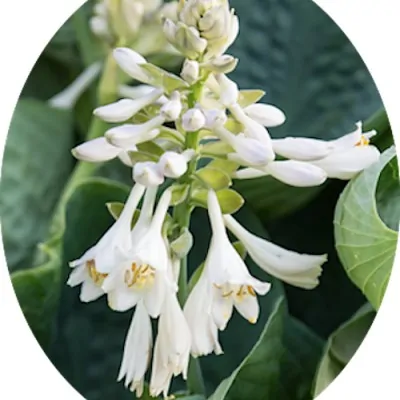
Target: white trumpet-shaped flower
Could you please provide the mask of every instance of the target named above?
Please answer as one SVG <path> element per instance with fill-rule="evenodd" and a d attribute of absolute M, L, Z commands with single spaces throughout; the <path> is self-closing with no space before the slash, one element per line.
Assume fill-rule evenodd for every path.
<path fill-rule="evenodd" d="M 164 176 L 163 171 L 157 163 L 149 161 L 150 162 L 139 162 L 134 165 L 133 170 L 133 180 L 138 183 L 142 184 L 143 186 L 150 187 L 157 187 L 164 182 Z"/>
<path fill-rule="evenodd" d="M 191 354 L 195 357 L 204 356 L 213 353 L 219 355 L 223 353 L 222 349 L 218 340 L 218 328 L 214 320 L 212 313 L 212 292 L 213 288 L 204 272 L 202 272 L 201 276 L 189 295 L 184 307 L 184 314 L 190 328 L 192 337 Z"/>
<path fill-rule="evenodd" d="M 321 168 L 315 165 L 304 162 L 292 160 L 285 161 L 277 161 L 269 163 L 267 165 L 257 169 L 253 168 L 247 168 L 236 171 L 233 175 L 234 178 L 239 179 L 252 179 L 267 176 L 271 176 L 280 181 L 288 185 L 296 187 L 307 187 L 318 186 L 324 183 L 327 178 L 327 173 Z"/>
<path fill-rule="evenodd" d="M 80 299 L 84 302 L 94 301 L 104 293 L 101 287 L 104 281 L 119 263 L 123 259 L 122 256 L 125 252 L 129 251 L 132 245 L 130 232 L 131 230 L 131 221 L 134 213 L 143 195 L 145 189 L 141 184 L 136 184 L 133 188 L 119 218 L 113 225 L 104 235 L 97 244 L 85 252 L 82 257 L 74 261 L 70 262 L 70 266 L 75 269 L 71 273 L 67 283 L 71 286 L 76 286 L 82 284 Z"/>
<path fill-rule="evenodd" d="M 160 314 L 166 291 L 175 287 L 169 268 L 171 264 L 170 256 L 162 234 L 162 228 L 171 199 L 171 190 L 166 190 L 161 197 L 153 216 L 149 218 L 149 211 L 142 212 L 134 228 L 130 237 L 133 243 L 132 247 L 129 252 L 125 254 L 124 260 L 114 269 L 104 281 L 102 288 L 108 295 L 109 306 L 116 311 L 125 311 L 133 307 L 142 299 L 150 316 L 155 318 Z M 152 188 L 147 190 L 143 206 L 143 210 L 153 210 L 157 188 Z"/>
<path fill-rule="evenodd" d="M 154 89 L 148 94 L 142 97 L 135 99 L 123 99 L 111 104 L 104 106 L 98 108 L 94 110 L 94 115 L 95 115 L 105 121 L 113 123 L 119 122 L 123 122 L 131 118 L 141 110 L 146 107 L 156 102 L 160 98 L 163 93 L 163 91 L 159 89 Z"/>
<path fill-rule="evenodd" d="M 155 139 L 159 134 L 160 132 L 158 128 L 165 122 L 165 117 L 157 116 L 147 122 L 140 124 L 126 124 L 116 127 L 110 129 L 104 134 L 108 142 L 117 147 L 123 148 L 128 148 L 132 146 Z"/>
<path fill-rule="evenodd" d="M 172 291 L 168 291 L 165 298 L 158 325 L 158 334 L 155 345 L 152 372 L 150 382 L 150 395 L 156 397 L 163 393 L 164 397 L 167 397 L 172 377 L 182 374 L 183 379 L 187 380 L 187 373 L 189 361 L 191 345 L 191 334 L 185 318 L 177 299 L 176 293 Z"/>
<path fill-rule="evenodd" d="M 230 318 L 234 307 L 245 318 L 253 324 L 257 321 L 259 313 L 259 307 L 256 294 L 264 295 L 269 291 L 270 287 L 269 283 L 262 282 L 251 276 L 244 262 L 233 246 L 230 242 L 225 228 L 221 210 L 215 192 L 210 190 L 208 194 L 208 210 L 213 233 L 209 250 L 205 261 L 204 272 L 211 286 L 212 302 L 211 308 L 214 321 L 220 330 L 225 329 L 226 325 Z"/>
<path fill-rule="evenodd" d="M 117 157 L 119 157 L 123 163 L 129 166 L 133 166 L 127 152 L 128 150 L 136 151 L 136 146 L 131 146 L 130 148 L 124 149 L 111 145 L 104 137 L 100 137 L 102 138 L 97 138 L 84 143 L 76 147 L 72 150 L 72 154 L 78 159 L 82 161 L 91 162 L 102 162 L 111 160 Z"/>
<path fill-rule="evenodd" d="M 235 135 L 222 126 L 214 126 L 213 131 L 221 140 L 227 143 L 235 150 L 236 154 L 231 154 L 230 158 L 238 161 L 244 165 L 253 166 L 262 166 L 266 164 L 270 161 L 270 157 L 269 148 L 255 139 L 247 137 L 245 134 L 241 134 Z"/>
<path fill-rule="evenodd" d="M 327 255 L 313 255 L 301 254 L 291 251 L 285 249 L 276 245 L 249 232 L 230 215 L 224 215 L 224 221 L 226 226 L 241 242 L 244 245 L 250 256 L 258 266 L 271 275 L 289 284 L 306 289 L 313 289 L 318 285 L 319 281 L 318 279 L 322 271 L 321 267 L 327 260 Z"/>
<path fill-rule="evenodd" d="M 147 84 L 151 84 L 151 80 L 146 73 L 140 66 L 147 63 L 146 59 L 138 53 L 131 49 L 127 48 L 116 48 L 113 52 L 114 59 L 122 70 L 134 79 Z"/>
<path fill-rule="evenodd" d="M 141 300 L 137 305 L 125 342 L 123 356 L 118 378 L 118 382 L 125 378 L 125 386 L 130 388 L 131 392 L 136 392 L 136 395 L 139 399 L 143 394 L 145 374 L 148 368 L 152 349 L 153 341 L 151 321 L 144 304 Z"/>

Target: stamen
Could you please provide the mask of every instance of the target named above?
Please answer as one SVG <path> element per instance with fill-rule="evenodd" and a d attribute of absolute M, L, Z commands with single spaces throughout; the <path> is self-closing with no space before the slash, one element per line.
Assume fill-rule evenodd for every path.
<path fill-rule="evenodd" d="M 95 264 L 95 260 L 90 260 L 86 262 L 86 266 L 88 270 L 89 275 L 92 280 L 97 286 L 101 286 L 106 278 L 108 277 L 108 274 L 100 273 L 96 270 Z"/>
<path fill-rule="evenodd" d="M 366 137 L 363 135 L 362 135 L 360 140 L 356 145 L 356 147 L 368 146 L 370 144 L 370 140 Z"/>
<path fill-rule="evenodd" d="M 223 293 L 222 296 L 224 298 L 230 297 L 234 292 L 233 290 L 230 291 L 226 293 Z"/>
<path fill-rule="evenodd" d="M 142 288 L 146 286 L 150 286 L 153 284 L 155 276 L 155 271 L 150 265 L 144 264 L 139 266 L 135 263 L 132 263 L 130 269 L 125 270 L 124 280 L 125 284 L 130 288 L 137 285 L 137 288 Z"/>
<path fill-rule="evenodd" d="M 251 286 L 247 286 L 247 288 L 248 292 L 251 296 L 256 297 L 256 292 L 255 292 L 253 287 Z"/>

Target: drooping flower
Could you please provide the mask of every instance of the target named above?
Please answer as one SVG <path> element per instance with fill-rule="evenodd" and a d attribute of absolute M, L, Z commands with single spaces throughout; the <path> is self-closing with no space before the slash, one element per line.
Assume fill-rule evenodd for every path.
<path fill-rule="evenodd" d="M 156 318 L 160 313 L 167 288 L 175 287 L 169 269 L 171 262 L 170 256 L 162 234 L 162 228 L 171 199 L 171 190 L 166 190 L 161 197 L 154 214 L 149 219 L 149 211 L 154 207 L 156 188 L 147 189 L 143 206 L 147 212 L 141 213 L 137 223 L 134 228 L 130 237 L 133 242 L 133 246 L 123 259 L 104 281 L 102 288 L 108 295 L 109 306 L 116 311 L 125 311 L 133 307 L 142 299 L 150 316 Z"/>
<path fill-rule="evenodd" d="M 169 390 L 172 377 L 182 374 L 183 379 L 187 380 L 187 373 L 189 361 L 191 345 L 191 334 L 185 318 L 174 291 L 167 291 L 158 324 L 158 334 L 155 345 L 152 370 L 150 385 L 150 394 L 155 397 L 163 393 L 164 397 L 167 397 Z"/>
<path fill-rule="evenodd" d="M 130 388 L 131 392 L 135 392 L 138 398 L 142 396 L 143 392 L 145 375 L 149 365 L 153 343 L 153 339 L 151 321 L 142 300 L 137 305 L 125 342 L 123 356 L 118 378 L 118 382 L 125 378 L 125 386 Z"/>
<path fill-rule="evenodd" d="M 191 354 L 195 357 L 205 356 L 214 352 L 217 356 L 223 353 L 222 349 L 218 340 L 218 327 L 214 320 L 212 312 L 212 286 L 208 280 L 206 275 L 203 271 L 198 281 L 192 290 L 184 306 L 184 314 L 190 328 L 192 337 Z"/>
<path fill-rule="evenodd" d="M 318 279 L 322 271 L 321 265 L 327 261 L 327 255 L 315 255 L 301 254 L 287 250 L 255 235 L 249 232 L 230 215 L 224 215 L 224 222 L 227 227 L 243 244 L 251 257 L 257 265 L 271 275 L 289 284 L 306 289 L 313 289 L 318 285 L 319 281 Z"/>
<path fill-rule="evenodd" d="M 252 323 L 257 321 L 259 313 L 259 308 L 256 293 L 264 295 L 269 291 L 270 287 L 269 283 L 262 282 L 251 276 L 244 262 L 233 246 L 230 242 L 226 232 L 221 210 L 215 192 L 210 190 L 208 194 L 208 210 L 213 233 L 208 254 L 206 258 L 203 273 L 208 284 L 212 300 L 211 303 L 211 313 L 215 323 L 220 330 L 224 330 L 232 314 L 234 306 L 242 316 Z"/>
<path fill-rule="evenodd" d="M 131 233 L 131 223 L 133 215 L 143 195 L 145 189 L 141 184 L 136 184 L 133 188 L 119 218 L 97 243 L 83 254 L 82 257 L 74 261 L 70 262 L 70 266 L 75 269 L 71 273 L 67 283 L 71 286 L 76 286 L 82 284 L 80 299 L 84 302 L 89 302 L 98 298 L 104 293 L 101 287 L 104 281 L 118 264 L 122 260 L 122 255 L 130 249 L 132 245 L 130 231 Z"/>

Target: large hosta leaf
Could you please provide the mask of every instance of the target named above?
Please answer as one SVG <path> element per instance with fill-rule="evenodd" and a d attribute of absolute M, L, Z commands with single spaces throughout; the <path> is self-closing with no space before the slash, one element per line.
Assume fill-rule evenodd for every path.
<path fill-rule="evenodd" d="M 42 102 L 24 99 L 19 102 L 12 119 L 5 150 L 2 170 L 1 193 L 1 208 L 3 237 L 7 261 L 10 269 L 25 268 L 32 265 L 32 256 L 36 245 L 46 234 L 53 210 L 72 168 L 73 162 L 70 152 L 73 143 L 71 115 L 66 112 L 52 109 Z"/>
<path fill-rule="evenodd" d="M 311 0 L 252 0 L 248 1 L 232 0 L 231 4 L 236 9 L 241 25 L 241 32 L 230 52 L 241 60 L 232 76 L 243 89 L 263 89 L 267 94 L 262 101 L 275 104 L 284 110 L 287 115 L 287 121 L 282 127 L 271 129 L 272 137 L 303 136 L 330 139 L 338 137 L 352 130 L 356 121 L 365 119 L 381 107 L 381 100 L 369 72 L 352 44 L 336 24 Z M 275 187 L 269 185 L 268 179 L 258 179 L 243 186 L 243 195 L 262 217 L 278 216 L 301 207 L 319 192 L 315 189 L 300 189 L 286 188 L 286 198 L 284 202 L 274 192 Z"/>
<path fill-rule="evenodd" d="M 398 237 L 397 231 L 400 218 L 400 209 L 399 196 L 400 188 L 395 148 L 393 147 L 382 154 L 380 161 L 363 172 L 348 185 L 342 195 L 337 206 L 335 217 L 335 229 L 336 247 L 344 267 L 349 277 L 361 290 L 377 310 L 380 306 L 390 275 L 395 255 Z"/>
<path fill-rule="evenodd" d="M 315 378 L 314 396 L 318 395 L 330 385 L 342 371 L 350 361 L 358 349 L 368 332 L 376 314 L 368 303 L 360 309 L 353 317 L 334 332 L 330 337 L 328 341 Z"/>

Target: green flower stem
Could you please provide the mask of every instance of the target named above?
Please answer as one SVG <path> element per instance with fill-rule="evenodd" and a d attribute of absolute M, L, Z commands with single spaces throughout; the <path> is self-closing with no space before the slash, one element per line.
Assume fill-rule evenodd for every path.
<path fill-rule="evenodd" d="M 187 382 L 190 393 L 199 394 L 205 394 L 205 385 L 199 360 L 191 357 L 188 372 L 188 378 Z M 183 307 L 189 294 L 188 291 L 188 268 L 187 257 L 184 257 L 181 261 L 180 271 L 178 283 L 179 287 L 178 298 L 181 305 Z M 174 212 L 174 218 L 181 228 L 189 228 L 191 216 L 194 207 L 187 201 L 175 207 Z M 204 82 L 202 81 L 193 86 L 191 95 L 189 97 L 189 108 L 193 108 L 197 102 L 201 95 Z M 187 134 L 186 135 L 186 139 L 185 148 L 197 151 L 199 144 L 199 132 L 192 132 Z M 198 159 L 196 157 L 189 163 L 187 173 L 182 177 L 181 182 L 190 184 L 192 175 L 196 172 Z M 190 199 L 191 188 L 188 196 Z"/>

